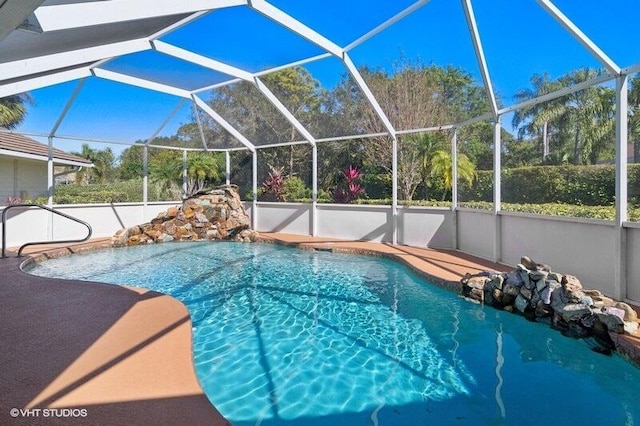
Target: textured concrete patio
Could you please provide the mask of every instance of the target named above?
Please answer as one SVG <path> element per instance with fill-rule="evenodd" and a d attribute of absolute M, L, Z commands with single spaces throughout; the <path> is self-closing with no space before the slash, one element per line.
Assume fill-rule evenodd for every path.
<path fill-rule="evenodd" d="M 191 353 L 191 323 L 187 309 L 177 300 L 159 293 L 126 287 L 37 277 L 21 271 L 19 266 L 25 259 L 12 258 L 0 259 L 0 298 L 3 302 L 0 318 L 0 366 L 0 424 L 59 424 L 106 425 L 151 424 L 158 425 L 199 424 L 228 425 L 227 421 L 216 411 L 202 391 L 195 375 Z M 34 256 L 49 257 L 104 245 L 104 240 L 68 248 L 29 249 Z M 51 411 L 45 418 L 44 409 L 63 408 L 86 409 L 86 416 L 55 418 Z M 14 418 L 9 411 L 14 409 L 32 409 Z"/>
<path fill-rule="evenodd" d="M 4 349 L 0 352 L 0 424 L 39 424 L 34 417 L 9 417 L 11 408 L 85 408 L 88 415 L 74 420 L 76 424 L 120 425 L 125 424 L 201 424 L 224 425 L 228 423 L 203 394 L 195 374 L 192 362 L 191 323 L 187 309 L 175 299 L 155 292 L 119 286 L 36 277 L 21 271 L 20 264 L 25 260 L 13 257 L 0 260 L 0 297 L 4 304 L 0 314 L 0 340 Z M 394 258 L 410 266 L 433 282 L 454 289 L 464 274 L 490 270 L 506 270 L 507 266 L 451 251 L 263 232 L 260 240 L 306 249 L 360 253 Z M 73 245 L 31 247 L 26 251 L 31 262 L 81 251 L 109 246 L 110 239 L 97 239 L 87 243 Z M 614 335 L 620 350 L 636 360 L 640 359 L 640 339 L 629 336 Z M 41 419 L 44 424 L 70 424 L 74 419 Z"/>

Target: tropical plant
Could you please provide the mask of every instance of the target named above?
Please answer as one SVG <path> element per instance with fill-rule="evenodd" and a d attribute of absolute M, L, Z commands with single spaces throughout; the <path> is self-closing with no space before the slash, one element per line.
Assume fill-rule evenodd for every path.
<path fill-rule="evenodd" d="M 209 153 L 202 153 L 198 152 L 189 154 L 187 160 L 187 181 L 186 196 L 190 196 L 202 190 L 207 184 L 211 184 L 220 179 L 221 171 L 220 173 L 221 166 L 218 157 Z"/>
<path fill-rule="evenodd" d="M 20 197 L 16 197 L 8 196 L 6 202 L 7 205 L 14 205 L 23 203 L 23 201 Z"/>
<path fill-rule="evenodd" d="M 159 186 L 161 192 L 172 194 L 172 198 L 178 198 L 179 193 L 178 184 L 181 180 L 182 166 L 182 161 L 177 151 L 167 150 L 158 150 L 154 154 L 149 162 L 148 174 L 151 180 Z"/>
<path fill-rule="evenodd" d="M 572 152 L 572 163 L 577 164 L 594 164 L 605 157 L 613 156 L 612 146 L 609 142 L 614 139 L 614 105 L 615 93 L 611 88 L 603 86 L 592 86 L 547 102 L 528 107 L 516 112 L 513 121 L 514 127 L 518 127 L 518 133 L 520 137 L 528 136 L 548 140 L 549 149 L 543 149 L 544 157 L 548 156 L 551 148 Z M 521 101 L 537 97 L 564 87 L 569 87 L 597 77 L 602 71 L 584 68 L 569 73 L 552 82 L 547 75 L 535 75 L 532 79 L 533 89 L 522 90 L 515 97 Z"/>
<path fill-rule="evenodd" d="M 275 168 L 270 165 L 270 171 L 268 176 L 262 184 L 263 193 L 263 197 L 264 201 L 284 201 L 284 177 L 282 168 Z"/>
<path fill-rule="evenodd" d="M 80 152 L 75 152 L 74 154 L 90 161 L 93 165 L 93 167 L 83 167 L 77 174 L 78 179 L 77 179 L 76 183 L 81 184 L 100 183 L 104 183 L 112 180 L 115 175 L 115 157 L 110 147 L 102 150 L 97 150 L 92 148 L 87 144 L 82 144 Z"/>
<path fill-rule="evenodd" d="M 629 135 L 629 140 L 633 142 L 633 157 L 636 162 L 640 162 L 640 76 L 637 75 L 630 79 L 628 100 L 629 110 L 629 125 L 628 129 Z"/>
<path fill-rule="evenodd" d="M 25 104 L 31 100 L 27 94 L 19 94 L 1 98 L 0 99 L 0 128 L 13 129 L 23 122 L 27 112 Z"/>
<path fill-rule="evenodd" d="M 360 181 L 363 175 L 356 167 L 350 166 L 348 168 L 340 172 L 342 177 L 341 183 L 333 192 L 333 200 L 337 203 L 347 204 L 352 202 L 364 193 L 364 189 L 360 183 Z"/>
<path fill-rule="evenodd" d="M 447 151 L 439 150 L 434 152 L 432 156 L 430 173 L 432 177 L 442 179 L 445 190 L 442 195 L 442 201 L 453 188 L 453 170 L 451 154 Z M 475 177 L 475 165 L 470 161 L 466 155 L 462 154 L 457 154 L 457 174 L 458 180 L 471 186 Z"/>
<path fill-rule="evenodd" d="M 429 199 L 428 189 L 433 186 L 430 180 L 431 174 L 431 169 L 434 153 L 444 150 L 447 145 L 445 138 L 446 133 L 432 133 L 421 134 L 416 142 L 416 152 L 420 159 L 419 164 L 422 177 L 422 182 L 425 190 L 424 199 Z M 413 195 L 412 193 L 409 199 L 413 199 Z"/>

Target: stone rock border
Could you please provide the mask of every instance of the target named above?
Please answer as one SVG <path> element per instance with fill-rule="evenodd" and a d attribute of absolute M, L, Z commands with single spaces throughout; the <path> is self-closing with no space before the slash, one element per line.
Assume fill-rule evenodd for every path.
<path fill-rule="evenodd" d="M 638 316 L 635 310 L 626 303 L 609 298 L 597 290 L 585 290 L 577 277 L 553 272 L 550 266 L 534 261 L 524 255 L 514 271 L 506 272 L 485 271 L 474 275 L 467 274 L 461 280 L 463 296 L 470 300 L 510 312 L 518 313 L 533 321 L 546 322 L 565 335 L 578 338 L 593 337 L 599 346 L 593 349 L 599 352 L 610 354 L 616 347 L 609 333 L 639 335 Z"/>

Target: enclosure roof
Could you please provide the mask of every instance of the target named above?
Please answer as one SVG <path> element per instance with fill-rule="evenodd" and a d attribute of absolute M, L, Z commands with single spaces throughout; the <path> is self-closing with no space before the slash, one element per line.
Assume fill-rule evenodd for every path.
<path fill-rule="evenodd" d="M 580 2 L 579 7 L 569 0 L 542 0 L 518 3 L 518 9 L 509 2 L 482 2 L 463 0 L 458 3 L 441 0 L 349 0 L 306 0 L 105 0 L 6 0 L 0 4 L 0 97 L 47 88 L 63 88 L 47 96 L 58 100 L 48 121 L 38 122 L 35 129 L 17 129 L 55 137 L 70 136 L 86 140 L 114 140 L 129 144 L 142 140 L 151 143 L 172 120 L 175 114 L 191 114 L 211 120 L 230 137 L 219 149 L 245 148 L 253 150 L 268 143 L 237 131 L 233 119 L 210 108 L 208 97 L 211 90 L 243 80 L 255 86 L 255 95 L 266 98 L 296 132 L 300 142 L 314 144 L 322 137 L 312 133 L 262 81 L 265 74 L 296 65 L 307 66 L 309 70 L 332 59 L 338 65 L 334 72 L 350 76 L 388 135 L 419 130 L 395 127 L 359 72 L 358 66 L 381 66 L 382 59 L 372 64 L 366 59 L 377 53 L 392 62 L 406 54 L 445 65 L 471 66 L 470 72 L 483 87 L 491 113 L 480 118 L 495 120 L 523 105 L 513 105 L 513 89 L 503 81 L 525 68 L 532 73 L 546 71 L 541 63 L 563 56 L 576 56 L 576 68 L 586 66 L 604 69 L 604 74 L 584 84 L 598 84 L 639 70 L 640 51 L 629 40 L 634 27 L 616 21 L 626 19 L 619 4 L 613 16 L 596 1 Z M 134 106 L 122 107 L 125 125 L 113 125 L 101 108 L 106 102 L 103 92 L 123 101 L 149 102 L 137 89 L 170 99 L 152 106 L 154 117 Z M 582 18 L 584 11 L 601 17 L 608 32 L 632 31 L 614 36 L 616 44 L 599 44 L 586 30 L 596 31 Z M 93 119 L 105 129 L 122 131 L 115 135 L 92 135 L 80 125 L 88 120 L 77 111 L 83 101 L 93 105 Z M 574 50 L 554 52 L 554 39 L 574 42 Z M 67 89 L 66 83 L 76 81 L 102 81 L 80 89 Z M 505 50 L 527 33 L 530 40 L 521 41 L 521 51 Z M 86 97 L 90 86 L 101 87 L 100 96 Z M 173 107 L 180 98 L 189 101 L 182 109 Z M 556 97 L 578 88 L 569 88 L 547 96 Z M 330 86 L 340 79 L 335 76 L 322 86 Z M 608 15 L 616 17 L 610 26 L 605 22 Z M 137 123 L 139 134 L 127 130 Z M 545 38 L 549 46 L 537 45 Z M 461 123 L 431 123 L 435 126 Z M 143 117 L 132 117 L 137 110 Z M 121 91 L 124 84 L 131 92 Z M 526 78 L 520 86 L 530 84 Z M 630 5 L 635 0 L 622 0 Z"/>

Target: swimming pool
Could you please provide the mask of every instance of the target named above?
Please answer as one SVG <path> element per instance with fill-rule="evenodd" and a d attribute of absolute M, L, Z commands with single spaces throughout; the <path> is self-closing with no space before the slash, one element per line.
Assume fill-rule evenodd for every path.
<path fill-rule="evenodd" d="M 218 410 L 236 425 L 305 425 L 540 424 L 544 423 L 640 425 L 640 370 L 618 357 L 607 357 L 590 351 L 585 341 L 569 339 L 543 325 L 459 299 L 456 295 L 425 282 L 407 268 L 391 260 L 363 256 L 298 250 L 269 244 L 215 243 L 164 244 L 104 250 L 50 260 L 33 266 L 28 272 L 38 275 L 128 284 L 168 293 L 182 301 L 191 312 L 194 335 L 194 362 L 201 385 Z"/>

